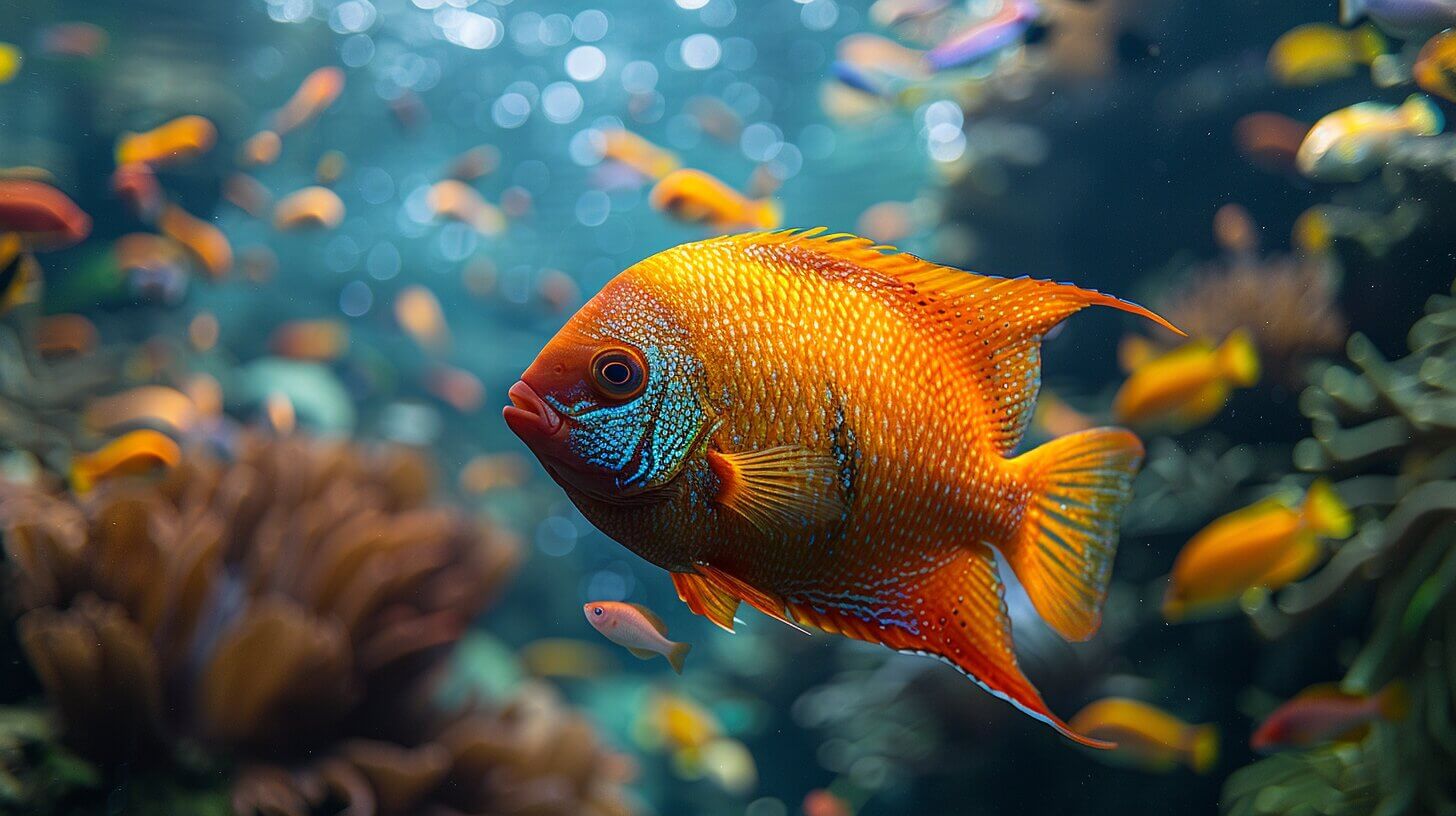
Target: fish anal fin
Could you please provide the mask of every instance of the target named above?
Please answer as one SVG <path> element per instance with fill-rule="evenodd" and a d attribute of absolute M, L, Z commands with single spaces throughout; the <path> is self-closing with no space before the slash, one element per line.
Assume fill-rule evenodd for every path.
<path fill-rule="evenodd" d="M 791 620 L 787 611 L 785 601 L 779 596 L 764 592 L 726 571 L 709 565 L 697 565 L 698 570 L 721 591 L 744 602 L 764 614 L 797 629 L 804 630 Z"/>
<path fill-rule="evenodd" d="M 710 449 L 707 454 L 708 464 L 718 480 L 717 503 L 745 519 L 765 535 L 771 536 L 782 530 L 821 525 L 842 517 L 846 509 L 844 492 L 840 483 L 841 467 L 833 455 L 809 450 L 798 446 L 783 446 L 754 451 L 726 452 Z"/>
<path fill-rule="evenodd" d="M 1013 651 L 1010 625 L 993 554 L 985 544 L 963 548 L 956 558 L 917 583 L 897 589 L 897 601 L 879 606 L 867 605 L 862 592 L 817 592 L 789 598 L 789 612 L 801 623 L 857 639 L 879 643 L 897 651 L 937 656 L 974 680 L 978 685 L 1077 743 L 1096 748 L 1111 748 L 1114 744 L 1079 734 L 1049 709 L 1037 690 L 1021 671 Z"/>
<path fill-rule="evenodd" d="M 650 650 L 627 647 L 627 650 L 634 656 L 642 660 L 650 660 L 657 656 L 656 652 Z"/>
<path fill-rule="evenodd" d="M 999 452 L 1006 456 L 1021 442 L 1040 383 L 1040 343 L 1043 335 L 1066 318 L 1088 306 L 1101 305 L 1142 316 L 1181 336 L 1185 333 L 1146 308 L 1097 291 L 1066 284 L 1023 277 L 1013 279 L 981 275 L 939 265 L 857 236 L 813 230 L 751 233 L 716 239 L 740 247 L 746 252 L 833 280 L 853 280 L 857 286 L 875 293 L 913 323 L 938 334 L 980 385 L 985 413 L 977 422 Z"/>
<path fill-rule="evenodd" d="M 739 602 L 739 598 L 725 592 L 700 573 L 672 572 L 671 577 L 679 598 L 686 603 L 691 611 L 707 618 L 713 623 L 726 631 L 733 632 L 734 618 Z"/>

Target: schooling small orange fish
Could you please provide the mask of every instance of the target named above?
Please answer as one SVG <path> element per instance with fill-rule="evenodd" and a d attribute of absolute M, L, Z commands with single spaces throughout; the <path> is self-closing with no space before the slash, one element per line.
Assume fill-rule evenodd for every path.
<path fill-rule="evenodd" d="M 1352 520 L 1348 510 L 1328 482 L 1319 479 L 1310 487 L 1298 509 L 1278 498 L 1269 498 L 1221 517 L 1196 534 L 1176 557 L 1163 609 L 1166 620 L 1175 621 L 1234 605 L 1248 590 L 1276 590 L 1307 575 L 1325 556 L 1320 537 L 1345 538 L 1352 533 Z"/>
<path fill-rule="evenodd" d="M 1264 720 L 1251 738 L 1251 748 L 1257 751 L 1268 752 L 1292 748 L 1302 748 L 1333 741 L 1358 741 L 1364 738 L 1373 723 L 1380 720 L 1394 721 L 1404 718 L 1408 703 L 1404 687 L 1394 683 L 1377 694 L 1352 694 L 1340 690 L 1336 684 L 1320 684 L 1308 688 L 1280 706 Z"/>
<path fill-rule="evenodd" d="M 1089 736 L 1116 742 L 1117 748 L 1110 756 L 1118 756 L 1128 764 L 1150 771 L 1167 772 L 1182 764 L 1201 774 L 1208 771 L 1216 761 L 1218 750 L 1218 733 L 1215 726 L 1189 724 L 1152 705 L 1132 699 L 1112 697 L 1092 702 L 1071 719 L 1072 727 Z"/>
<path fill-rule="evenodd" d="M 1150 355 L 1134 346 L 1122 354 L 1124 366 L 1132 365 L 1133 371 L 1114 397 L 1113 414 L 1118 421 L 1141 427 L 1162 427 L 1180 430 L 1199 426 L 1213 418 L 1226 404 L 1234 387 L 1249 387 L 1257 381 L 1259 374 L 1258 356 L 1248 333 L 1241 329 L 1232 333 L 1217 347 L 1203 340 L 1195 340 L 1162 355 Z"/>
<path fill-rule="evenodd" d="M 692 644 L 668 640 L 666 624 L 646 606 L 621 602 L 599 601 L 583 605 L 583 610 L 587 619 L 595 629 L 612 642 L 622 646 L 635 656 L 645 660 L 660 655 L 665 657 L 676 673 L 681 674 L 684 661 Z"/>
<path fill-rule="evenodd" d="M 699 170 L 683 169 L 668 174 L 651 191 L 649 202 L 655 209 L 668 213 L 679 220 L 691 223 L 702 223 L 721 230 L 752 229 L 773 229 L 779 226 L 781 215 L 779 204 L 771 199 L 750 199 L 716 178 Z"/>
<path fill-rule="evenodd" d="M 569 321 L 510 390 L 504 419 L 596 527 L 670 573 L 679 595 L 692 609 L 730 632 L 741 601 L 775 618 L 946 660 L 995 694 L 1080 743 L 1107 746 L 1077 734 L 1050 710 L 1016 663 L 993 547 L 1002 554 L 1049 625 L 1068 639 L 1085 640 L 1097 630 L 1116 543 L 1117 523 L 1143 452 L 1137 437 L 1122 429 L 1093 428 L 1012 457 L 1029 422 L 1039 383 L 1040 338 L 1063 319 L 1090 305 L 1104 305 L 1169 325 L 1142 307 L 1097 292 L 1047 281 L 988 277 L 943 267 L 857 237 L 811 230 L 737 235 L 682 245 L 650 257 L 615 277 Z"/>
<path fill-rule="evenodd" d="M 71 471 L 71 483 L 78 493 L 89 492 L 98 481 L 119 476 L 148 473 L 158 469 L 174 467 L 180 461 L 181 452 L 176 442 L 166 435 L 152 429 L 141 429 L 124 434 L 96 451 L 75 456 Z"/>

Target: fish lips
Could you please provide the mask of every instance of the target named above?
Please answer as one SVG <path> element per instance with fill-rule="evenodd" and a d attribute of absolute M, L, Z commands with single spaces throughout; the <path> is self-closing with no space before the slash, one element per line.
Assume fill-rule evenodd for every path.
<path fill-rule="evenodd" d="M 534 451 L 540 454 L 546 453 L 541 446 L 546 443 L 557 442 L 564 434 L 564 423 L 562 415 L 545 402 L 535 390 L 523 380 L 519 380 L 509 389 L 507 395 L 510 403 L 503 409 L 503 417 L 508 427 Z"/>

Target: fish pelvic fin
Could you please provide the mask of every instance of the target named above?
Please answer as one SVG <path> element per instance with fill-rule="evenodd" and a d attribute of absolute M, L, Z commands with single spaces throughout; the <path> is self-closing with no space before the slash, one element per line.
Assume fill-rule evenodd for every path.
<path fill-rule="evenodd" d="M 1044 280 L 987 276 L 941 266 L 862 237 L 844 233 L 827 234 L 818 229 L 746 233 L 711 240 L 731 244 L 760 259 L 833 281 L 851 281 L 871 292 L 917 327 L 942 339 L 951 356 L 961 364 L 963 372 L 979 384 L 985 408 L 977 417 L 978 429 L 1002 455 L 1009 455 L 1020 441 L 1029 422 L 1040 381 L 1040 343 L 1044 334 L 1069 316 L 1091 305 L 1106 306 L 1144 317 L 1181 336 L 1185 333 L 1144 307 L 1089 289 Z"/>
<path fill-rule="evenodd" d="M 1022 673 L 1013 650 L 1011 628 L 993 555 L 988 545 L 977 544 L 959 553 L 954 560 L 913 584 L 897 588 L 895 601 L 867 602 L 859 591 L 837 592 L 830 588 L 787 599 L 789 611 L 799 622 L 821 630 L 887 646 L 898 651 L 939 657 L 972 679 L 984 689 L 1075 742 L 1093 748 L 1113 748 L 1115 744 L 1085 736 L 1052 713 L 1031 681 Z"/>
<path fill-rule="evenodd" d="M 1322 478 L 1316 480 L 1309 488 L 1304 498 L 1301 511 L 1303 519 L 1309 530 L 1320 536 L 1337 539 L 1343 539 L 1352 535 L 1354 525 L 1352 516 L 1348 508 L 1328 480 Z"/>
<path fill-rule="evenodd" d="M 1076 641 L 1088 640 L 1097 630 L 1116 548 L 1119 518 L 1132 493 L 1132 482 L 1143 457 L 1143 445 L 1132 432 L 1115 428 L 1096 428 L 1056 439 L 1013 460 L 1021 469 L 1032 491 L 1020 525 L 1003 548 L 1003 553 L 1042 618 L 1065 639 Z"/>
<path fill-rule="evenodd" d="M 730 633 L 734 631 L 734 616 L 740 603 L 739 598 L 726 592 L 700 573 L 672 572 L 671 577 L 679 598 L 688 605 L 689 609 L 694 613 L 708 618 L 711 622 Z"/>
<path fill-rule="evenodd" d="M 670 650 L 665 654 L 667 660 L 677 674 L 682 674 L 685 659 L 691 648 L 691 644 L 683 642 L 679 642 L 674 644 Z"/>

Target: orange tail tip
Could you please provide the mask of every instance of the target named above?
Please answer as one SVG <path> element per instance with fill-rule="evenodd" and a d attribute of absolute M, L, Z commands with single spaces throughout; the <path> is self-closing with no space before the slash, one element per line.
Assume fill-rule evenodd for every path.
<path fill-rule="evenodd" d="M 1117 542 L 1117 522 L 1132 493 L 1132 480 L 1142 460 L 1143 446 L 1136 436 L 1123 429 L 1097 428 L 1060 438 L 1013 460 L 1022 466 L 1033 493 L 1018 531 L 1002 550 L 1041 617 L 1065 639 L 1077 641 L 1089 639 L 1098 628 Z"/>
<path fill-rule="evenodd" d="M 1328 538 L 1343 539 L 1349 537 L 1353 532 L 1353 519 L 1348 508 L 1328 481 L 1324 479 L 1318 479 L 1309 487 L 1303 502 L 1302 513 L 1305 523 L 1317 534 Z"/>

